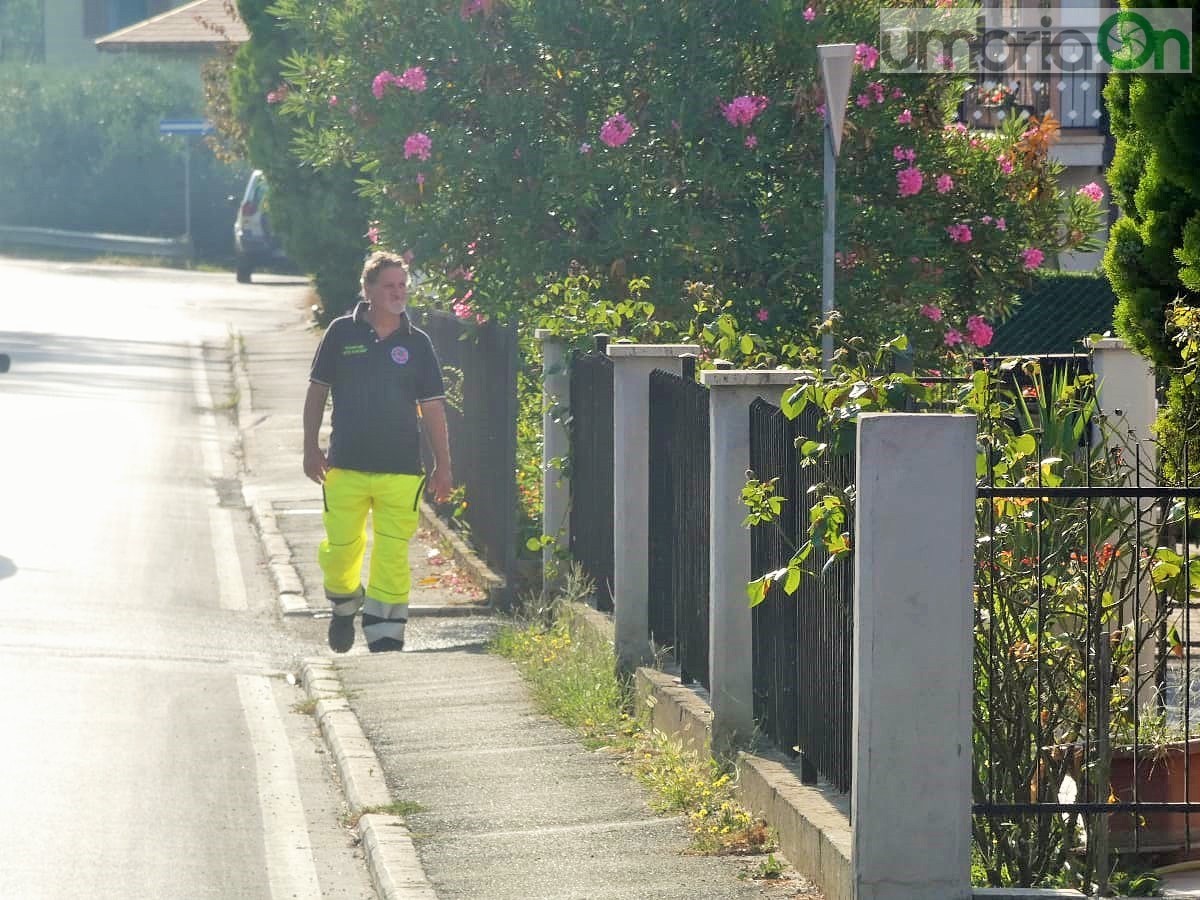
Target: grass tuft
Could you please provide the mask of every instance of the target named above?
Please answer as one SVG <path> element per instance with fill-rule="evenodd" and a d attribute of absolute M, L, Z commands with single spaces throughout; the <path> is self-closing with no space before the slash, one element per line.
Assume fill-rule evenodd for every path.
<path fill-rule="evenodd" d="M 655 796 L 651 806 L 660 813 L 684 815 L 691 825 L 696 853 L 765 853 L 777 848 L 775 838 L 766 825 L 752 816 L 735 800 L 735 775 L 732 766 L 702 755 L 633 714 L 632 686 L 618 678 L 613 645 L 582 622 L 572 605 L 590 592 L 586 581 L 576 571 L 565 578 L 563 593 L 546 607 L 534 610 L 502 627 L 490 646 L 494 652 L 513 661 L 527 681 L 536 704 L 544 712 L 576 731 L 590 748 L 605 747 L 620 753 L 627 768 Z"/>

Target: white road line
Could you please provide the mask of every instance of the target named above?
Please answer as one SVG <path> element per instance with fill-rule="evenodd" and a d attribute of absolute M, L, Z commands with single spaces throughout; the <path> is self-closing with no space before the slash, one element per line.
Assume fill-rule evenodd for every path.
<path fill-rule="evenodd" d="M 234 538 L 234 527 L 231 510 L 214 505 L 209 507 L 210 530 L 219 591 L 220 604 L 223 609 L 232 610 L 247 610 L 249 606 L 246 588 L 239 566 L 239 559 Z"/>
<path fill-rule="evenodd" d="M 263 676 L 237 675 L 238 688 L 256 760 L 256 778 L 263 825 L 268 879 L 273 900 L 320 900 L 321 894 L 306 818 L 300 797 L 295 765 L 287 735 L 276 704 L 270 680 Z"/>
<path fill-rule="evenodd" d="M 202 347 L 194 342 L 190 348 L 193 389 L 196 404 L 200 411 L 202 430 L 200 442 L 205 474 L 212 478 L 221 478 L 224 473 L 220 452 L 215 419 L 212 412 L 213 403 L 204 360 Z"/>
<path fill-rule="evenodd" d="M 228 610 L 248 610 L 247 593 L 240 569 L 234 534 L 234 524 L 230 510 L 220 506 L 219 498 L 214 496 L 209 512 L 211 541 L 218 583 L 220 606 Z M 190 348 L 193 391 L 201 422 L 201 434 L 200 441 L 205 473 L 213 479 L 223 477 L 223 470 L 216 421 L 212 411 L 213 404 L 201 345 L 193 343 Z"/>

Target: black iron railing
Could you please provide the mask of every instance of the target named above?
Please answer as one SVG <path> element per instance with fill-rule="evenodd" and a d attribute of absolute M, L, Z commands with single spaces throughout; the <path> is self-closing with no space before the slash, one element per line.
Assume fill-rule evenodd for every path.
<path fill-rule="evenodd" d="M 1154 464 L 1120 447 L 1096 454 L 1087 445 L 1076 452 L 1094 458 L 1083 484 L 1053 484 L 1051 466 L 1025 485 L 997 486 L 994 471 L 978 488 L 980 518 L 976 586 L 976 773 L 974 815 L 1002 822 L 1037 822 L 1040 837 L 1069 828 L 1078 844 L 1104 842 L 1113 852 L 1139 854 L 1170 862 L 1200 857 L 1200 726 L 1190 702 L 1200 688 L 1200 668 L 1195 657 L 1200 561 L 1195 559 L 1197 530 L 1194 519 L 1200 489 L 1184 477 L 1181 484 L 1165 485 L 1152 475 Z M 1037 540 L 1019 558 L 1012 551 L 1012 534 L 1022 520 Z M 1113 460 L 1124 476 L 1092 480 L 1092 469 L 1114 471 Z M 1040 460 L 1056 451 L 1039 445 L 1030 458 Z M 1015 708 L 1003 708 L 1016 694 L 1025 701 Z"/>
<path fill-rule="evenodd" d="M 612 609 L 614 492 L 613 427 L 613 366 L 606 353 L 607 336 L 597 335 L 594 351 L 573 354 L 570 366 L 570 476 L 571 482 L 570 555 L 596 584 L 596 608 L 606 612 Z"/>
<path fill-rule="evenodd" d="M 651 636 L 657 645 L 672 647 L 685 684 L 695 681 L 709 687 L 709 500 L 710 446 L 708 390 L 695 382 L 695 357 L 685 357 L 682 377 L 659 369 L 651 373 L 649 388 L 649 547 L 648 593 Z"/>
<path fill-rule="evenodd" d="M 469 528 L 471 543 L 493 569 L 510 585 L 516 556 L 517 504 L 516 498 L 517 340 L 515 328 L 489 323 L 469 329 L 453 315 L 437 310 L 414 314 L 416 325 L 429 333 L 443 367 L 447 385 L 447 418 L 454 472 L 458 484 L 464 487 L 466 504 L 460 515 Z"/>
<path fill-rule="evenodd" d="M 766 734 L 784 752 L 802 757 L 802 778 L 812 783 L 820 773 L 840 791 L 848 791 L 851 785 L 853 588 L 853 571 L 849 562 L 839 561 L 824 569 L 828 556 L 817 549 L 807 558 L 805 567 L 816 573 L 803 579 L 794 595 L 787 596 L 778 582 L 771 588 L 765 601 L 754 609 L 753 635 L 755 716 Z M 750 407 L 751 468 L 758 479 L 780 478 L 775 492 L 788 499 L 779 522 L 752 528 L 752 570 L 756 575 L 785 566 L 807 532 L 811 488 L 824 481 L 829 491 L 839 491 L 854 482 L 854 457 L 841 455 L 819 466 L 800 467 L 795 446 L 796 437 L 820 439 L 816 410 L 811 406 L 794 420 L 788 420 L 779 409 L 760 399 Z"/>

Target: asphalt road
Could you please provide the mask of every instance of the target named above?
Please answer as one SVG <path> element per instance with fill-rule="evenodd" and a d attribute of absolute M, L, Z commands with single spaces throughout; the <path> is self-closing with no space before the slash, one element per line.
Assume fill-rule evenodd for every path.
<path fill-rule="evenodd" d="M 0 744 L 0 898 L 366 898 L 374 896 L 350 832 L 338 818 L 345 809 L 311 718 L 294 708 L 304 697 L 287 679 L 301 658 L 321 652 L 321 623 L 281 621 L 241 494 L 231 410 L 236 398 L 228 365 L 230 322 L 268 330 L 285 305 L 261 301 L 282 291 L 304 303 L 305 286 L 293 279 L 259 276 L 254 285 L 236 285 L 233 275 L 0 259 L 0 350 L 12 356 L 12 369 L 0 377 Z"/>

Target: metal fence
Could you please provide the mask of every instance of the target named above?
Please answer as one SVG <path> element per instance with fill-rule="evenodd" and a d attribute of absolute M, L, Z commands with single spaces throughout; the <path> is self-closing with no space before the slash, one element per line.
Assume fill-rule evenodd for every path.
<path fill-rule="evenodd" d="M 469 329 L 453 315 L 437 310 L 423 312 L 415 317 L 418 326 L 430 333 L 447 381 L 447 420 L 456 482 L 465 488 L 466 506 L 462 513 L 474 546 L 491 568 L 511 583 L 516 555 L 517 515 L 516 484 L 516 441 L 518 348 L 515 328 L 489 323 Z"/>
<path fill-rule="evenodd" d="M 1162 485 L 1139 453 L 1085 446 L 1075 453 L 1090 460 L 1083 483 L 1056 484 L 1047 469 L 1026 486 L 996 486 L 994 475 L 978 488 L 980 512 L 976 632 L 976 775 L 974 814 L 1014 833 L 1023 822 L 1030 843 L 1084 845 L 1171 862 L 1200 857 L 1200 724 L 1190 710 L 1199 687 L 1193 612 L 1200 594 L 1200 566 L 1194 558 L 1197 529 L 1194 520 L 1200 489 L 1185 477 L 1175 485 Z M 1038 446 L 1032 458 L 1042 460 L 1058 450 Z"/>
<path fill-rule="evenodd" d="M 657 645 L 673 647 L 683 683 L 699 682 L 709 688 L 709 523 L 710 425 L 708 389 L 695 382 L 695 357 L 684 357 L 683 376 L 660 370 L 653 371 L 649 380 L 649 459 L 648 586 L 650 635 Z"/>
<path fill-rule="evenodd" d="M 614 505 L 613 416 L 613 365 L 606 354 L 607 338 L 601 335 L 596 338 L 595 350 L 573 354 L 570 365 L 570 476 L 571 480 L 570 555 L 594 581 L 596 586 L 596 608 L 603 611 L 613 610 L 612 593 L 614 563 L 613 538 Z"/>
<path fill-rule="evenodd" d="M 960 106 L 960 119 L 969 126 L 990 129 L 998 128 L 1007 117 L 1025 114 L 1038 117 L 1051 113 L 1064 129 L 1106 129 L 1108 125 L 1103 100 L 1105 75 L 1091 72 L 1061 72 L 1057 73 L 1023 73 L 981 78 L 969 89 Z"/>
<path fill-rule="evenodd" d="M 848 791 L 851 784 L 853 588 L 853 569 L 847 561 L 837 561 L 826 571 L 827 554 L 818 548 L 806 559 L 806 568 L 817 574 L 803 578 L 794 596 L 787 596 L 779 583 L 773 585 L 766 599 L 753 612 L 753 639 L 755 716 L 772 742 L 786 753 L 801 756 L 803 780 L 812 783 L 819 772 L 839 790 Z M 854 458 L 845 454 L 817 466 L 801 467 L 795 445 L 796 437 L 820 439 L 816 410 L 810 406 L 794 420 L 788 420 L 779 409 L 759 398 L 750 408 L 751 467 L 755 477 L 764 481 L 779 477 L 776 493 L 788 499 L 778 522 L 754 527 L 751 536 L 752 571 L 757 574 L 784 567 L 808 531 L 808 489 L 824 482 L 833 493 L 842 490 L 854 481 Z"/>

